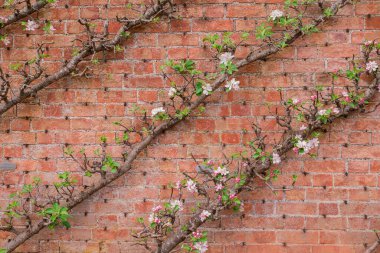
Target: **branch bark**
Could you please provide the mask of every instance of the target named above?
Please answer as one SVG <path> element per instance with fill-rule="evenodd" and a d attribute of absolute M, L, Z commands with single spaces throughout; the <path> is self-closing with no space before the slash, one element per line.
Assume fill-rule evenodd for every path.
<path fill-rule="evenodd" d="M 0 106 L 0 116 L 14 106 L 35 94 L 39 91 L 59 80 L 67 76 L 73 72 L 77 68 L 78 64 L 84 60 L 87 57 L 98 52 L 106 51 L 120 43 L 125 37 L 125 33 L 130 30 L 138 27 L 144 24 L 151 22 L 156 17 L 161 14 L 165 12 L 166 8 L 171 5 L 171 0 L 163 0 L 159 1 L 146 10 L 140 18 L 133 20 L 121 20 L 124 24 L 118 31 L 116 35 L 109 41 L 105 41 L 95 46 L 87 46 L 83 47 L 81 51 L 75 56 L 71 58 L 72 59 L 58 71 L 56 73 L 45 78 L 38 83 L 34 85 L 27 90 L 21 93 L 16 94 L 12 99 L 10 99 Z"/>
<path fill-rule="evenodd" d="M 6 18 L 6 21 L 2 22 L 0 26 L 0 30 L 5 28 L 5 27 L 14 23 L 38 11 L 45 7 L 45 6 L 49 4 L 46 0 L 38 0 L 37 2 L 32 5 L 26 5 L 22 10 L 18 11 L 14 11 L 14 13 L 10 15 Z"/>

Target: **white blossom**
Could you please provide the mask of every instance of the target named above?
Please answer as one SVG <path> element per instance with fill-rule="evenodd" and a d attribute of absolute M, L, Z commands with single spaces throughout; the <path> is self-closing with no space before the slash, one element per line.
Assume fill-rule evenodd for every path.
<path fill-rule="evenodd" d="M 49 29 L 50 29 L 50 33 L 51 32 L 57 31 L 56 30 L 54 26 L 50 24 Z"/>
<path fill-rule="evenodd" d="M 4 23 L 8 21 L 8 18 L 3 16 L 0 16 L 0 23 Z"/>
<path fill-rule="evenodd" d="M 172 87 L 171 87 L 168 92 L 169 97 L 174 97 L 175 96 L 177 92 L 176 88 Z"/>
<path fill-rule="evenodd" d="M 152 223 L 154 221 L 155 217 L 156 216 L 152 213 L 150 214 L 148 219 L 149 223 Z"/>
<path fill-rule="evenodd" d="M 240 81 L 238 81 L 234 78 L 229 81 L 227 81 L 227 84 L 225 86 L 229 92 L 231 89 L 238 90 L 239 88 Z"/>
<path fill-rule="evenodd" d="M 333 113 L 338 114 L 340 113 L 340 109 L 339 108 L 335 108 L 331 111 L 333 111 Z"/>
<path fill-rule="evenodd" d="M 227 168 L 223 167 L 218 167 L 214 172 L 215 175 L 221 174 L 221 175 L 225 176 L 229 174 L 229 172 Z"/>
<path fill-rule="evenodd" d="M 281 162 L 281 158 L 278 153 L 274 153 L 272 154 L 273 160 L 273 164 L 280 164 Z"/>
<path fill-rule="evenodd" d="M 300 128 L 301 131 L 303 131 L 307 129 L 308 128 L 304 125 L 303 124 Z"/>
<path fill-rule="evenodd" d="M 208 250 L 208 246 L 207 242 L 197 242 L 194 244 L 194 248 L 200 252 L 198 253 L 204 253 Z"/>
<path fill-rule="evenodd" d="M 175 207 L 178 207 L 178 210 L 181 211 L 183 210 L 183 203 L 179 200 L 173 200 L 170 202 L 170 206 L 173 210 Z"/>
<path fill-rule="evenodd" d="M 344 91 L 341 93 L 343 97 L 349 97 L 349 96 L 348 92 Z"/>
<path fill-rule="evenodd" d="M 297 105 L 300 101 L 298 98 L 293 98 L 292 101 L 293 104 Z"/>
<path fill-rule="evenodd" d="M 369 72 L 376 72 L 377 68 L 378 70 L 378 65 L 375 61 L 371 61 L 367 63 L 366 66 L 366 70 Z"/>
<path fill-rule="evenodd" d="M 223 189 L 223 185 L 221 184 L 217 184 L 215 187 L 216 192 L 217 191 L 221 191 L 219 190 Z"/>
<path fill-rule="evenodd" d="M 212 86 L 209 84 L 207 83 L 202 86 L 203 92 L 203 94 L 208 95 L 212 92 Z"/>
<path fill-rule="evenodd" d="M 154 116 L 160 113 L 165 113 L 165 109 L 163 107 L 160 107 L 152 109 L 151 113 L 152 115 L 153 116 Z"/>
<path fill-rule="evenodd" d="M 196 185 L 196 184 L 193 180 L 189 179 L 190 180 L 187 180 L 186 186 L 188 191 L 192 193 L 194 193 L 198 192 Z"/>
<path fill-rule="evenodd" d="M 323 109 L 319 110 L 317 114 L 321 116 L 323 116 L 327 114 L 327 110 Z"/>
<path fill-rule="evenodd" d="M 33 31 L 39 27 L 39 26 L 36 22 L 32 20 L 28 20 L 26 24 L 25 30 L 28 31 Z"/>
<path fill-rule="evenodd" d="M 2 43 L 3 41 L 4 45 L 8 46 L 10 44 L 10 40 L 8 36 L 6 36 L 2 38 Z"/>
<path fill-rule="evenodd" d="M 273 20 L 277 20 L 275 19 L 280 18 L 285 15 L 284 14 L 281 10 L 273 10 L 270 15 L 270 19 Z"/>
<path fill-rule="evenodd" d="M 228 52 L 224 53 L 219 56 L 220 62 L 220 64 L 226 64 L 234 58 L 234 55 L 232 53 Z"/>
<path fill-rule="evenodd" d="M 157 212 L 161 210 L 162 210 L 162 206 L 160 205 L 157 206 L 152 208 L 153 213 L 154 212 Z"/>
<path fill-rule="evenodd" d="M 206 220 L 211 214 L 209 211 L 205 210 L 203 210 L 200 215 L 201 216 L 199 216 L 202 222 Z"/>
<path fill-rule="evenodd" d="M 295 143 L 295 147 L 299 149 L 303 149 L 303 153 L 301 154 L 305 154 L 309 153 L 312 148 L 317 147 L 318 147 L 319 143 L 319 142 L 318 138 L 314 138 L 310 140 L 303 140 L 301 135 L 296 135 L 295 139 L 297 140 L 297 143 Z"/>

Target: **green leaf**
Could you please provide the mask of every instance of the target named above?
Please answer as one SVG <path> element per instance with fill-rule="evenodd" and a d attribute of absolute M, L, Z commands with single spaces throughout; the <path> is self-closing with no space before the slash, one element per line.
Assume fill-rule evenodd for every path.
<path fill-rule="evenodd" d="M 46 21 L 43 27 L 43 30 L 47 33 L 51 33 L 53 28 L 54 31 L 54 28 L 51 23 L 50 21 Z"/>
<path fill-rule="evenodd" d="M 195 91 L 197 96 L 201 96 L 203 92 L 202 84 L 199 80 L 197 83 L 196 81 L 196 87 Z"/>
<path fill-rule="evenodd" d="M 90 171 L 86 170 L 84 175 L 87 177 L 92 177 L 92 173 Z"/>
<path fill-rule="evenodd" d="M 323 11 L 324 16 L 327 17 L 331 17 L 333 14 L 332 9 L 329 7 L 327 8 Z"/>
<path fill-rule="evenodd" d="M 247 40 L 250 34 L 247 32 L 243 32 L 241 35 L 241 37 L 243 40 Z"/>
<path fill-rule="evenodd" d="M 13 63 L 15 64 L 10 64 L 10 69 L 14 71 L 17 71 L 21 68 L 22 64 L 20 63 Z"/>
<path fill-rule="evenodd" d="M 263 40 L 269 37 L 273 34 L 272 27 L 263 23 L 261 25 L 256 28 L 256 34 L 255 32 L 256 39 Z"/>

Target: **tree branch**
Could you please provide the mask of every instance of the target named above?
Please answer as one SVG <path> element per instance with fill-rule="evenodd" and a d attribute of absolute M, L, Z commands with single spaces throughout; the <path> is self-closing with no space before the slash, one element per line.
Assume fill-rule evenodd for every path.
<path fill-rule="evenodd" d="M 11 108 L 21 102 L 48 86 L 75 71 L 79 63 L 83 61 L 87 57 L 96 53 L 109 50 L 113 48 L 121 42 L 125 38 L 129 36 L 125 36 L 129 30 L 136 28 L 144 24 L 152 22 L 154 18 L 166 12 L 172 5 L 170 0 L 163 0 L 156 3 L 144 11 L 140 18 L 132 20 L 124 19 L 119 21 L 123 23 L 123 25 L 118 31 L 116 35 L 110 40 L 104 40 L 99 43 L 91 43 L 94 41 L 88 41 L 88 45 L 84 45 L 77 55 L 73 57 L 59 70 L 55 74 L 48 76 L 36 84 L 31 86 L 26 91 L 17 93 L 13 98 L 9 99 L 0 105 L 0 116 Z"/>
<path fill-rule="evenodd" d="M 45 7 L 45 6 L 49 4 L 48 1 L 44 0 L 38 0 L 37 2 L 32 5 L 28 4 L 21 10 L 15 10 L 13 14 L 9 15 L 5 20 L 0 23 L 0 30 L 5 28 L 5 27 L 14 23 L 38 11 Z"/>

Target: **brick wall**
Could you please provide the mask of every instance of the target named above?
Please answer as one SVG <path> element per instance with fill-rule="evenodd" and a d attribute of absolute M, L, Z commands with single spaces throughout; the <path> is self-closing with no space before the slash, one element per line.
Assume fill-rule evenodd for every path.
<path fill-rule="evenodd" d="M 73 210 L 70 230 L 59 229 L 52 231 L 46 229 L 23 246 L 20 252 L 145 252 L 142 248 L 133 245 L 132 230 L 138 228 L 135 218 L 147 215 L 158 201 L 169 196 L 163 185 L 176 180 L 181 171 L 193 172 L 194 166 L 190 154 L 203 158 L 222 158 L 222 152 L 229 154 L 238 151 L 251 135 L 242 133 L 242 129 L 249 129 L 252 121 L 264 127 L 272 140 L 279 137 L 279 130 L 273 118 L 274 108 L 268 109 L 267 103 L 277 104 L 280 99 L 276 89 L 282 87 L 286 97 L 303 96 L 309 94 L 304 88 L 328 82 L 325 72 L 347 67 L 346 58 L 360 51 L 359 42 L 380 37 L 380 1 L 372 0 L 345 7 L 338 17 L 324 25 L 321 32 L 305 38 L 265 62 L 253 64 L 240 71 L 238 77 L 242 88 L 238 91 L 214 94 L 204 116 L 181 124 L 161 137 L 135 162 L 133 171 Z M 257 23 L 264 20 L 271 10 L 282 7 L 283 0 L 236 1 L 222 0 L 196 0 L 180 6 L 181 20 L 162 22 L 144 27 L 124 44 L 124 52 L 107 55 L 107 63 L 93 66 L 95 76 L 91 78 L 68 78 L 38 93 L 37 97 L 14 108 L 0 122 L 0 157 L 17 163 L 17 171 L 0 173 L 0 201 L 6 203 L 9 192 L 37 175 L 48 183 L 56 179 L 56 171 L 71 171 L 78 174 L 78 167 L 63 155 L 63 147 L 67 144 L 90 151 L 98 147 L 99 137 L 105 135 L 112 141 L 120 129 L 111 123 L 120 120 L 131 124 L 135 121 L 129 109 L 134 103 L 151 108 L 166 99 L 166 93 L 160 93 L 161 88 L 168 87 L 160 74 L 160 66 L 166 58 L 177 59 L 190 58 L 196 60 L 203 70 L 213 70 L 208 62 L 211 54 L 202 47 L 202 38 L 210 32 L 229 31 L 240 32 L 254 29 Z M 282 167 L 283 173 L 276 185 L 291 186 L 291 174 L 300 175 L 294 190 L 275 195 L 265 188 L 245 194 L 245 210 L 243 214 L 224 213 L 220 221 L 206 224 L 212 252 L 237 253 L 265 252 L 336 253 L 364 252 L 366 242 L 370 244 L 376 240 L 373 229 L 380 229 L 380 109 L 372 113 L 356 115 L 335 123 L 322 138 L 316 159 L 292 156 Z M 26 60 L 35 54 L 33 48 L 40 41 L 54 41 L 49 50 L 51 71 L 57 68 L 59 60 L 70 58 L 72 51 L 70 42 L 82 31 L 76 20 L 80 17 L 94 19 L 123 15 L 131 10 L 126 10 L 123 0 L 109 0 L 109 9 L 104 7 L 105 1 L 61 0 L 57 7 L 40 12 L 39 17 L 52 19 L 56 32 L 52 35 L 35 32 L 26 37 L 24 32 L 14 26 L 10 30 L 14 35 L 11 49 L 0 48 L 1 59 L 4 64 L 17 60 Z M 114 156 L 120 156 L 121 147 L 113 143 L 108 149 Z M 115 32 L 119 25 L 111 21 L 110 30 Z M 244 48 L 237 52 L 238 57 L 245 55 L 248 51 Z M 6 234 L 0 234 L 0 239 L 5 240 Z M 249 43 L 257 44 L 252 38 Z"/>

